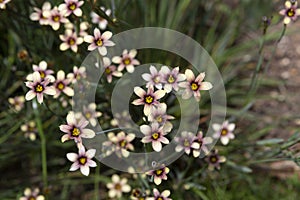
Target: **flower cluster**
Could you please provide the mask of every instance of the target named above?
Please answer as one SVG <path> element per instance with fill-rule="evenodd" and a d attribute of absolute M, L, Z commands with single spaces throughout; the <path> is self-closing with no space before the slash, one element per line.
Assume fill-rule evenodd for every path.
<path fill-rule="evenodd" d="M 78 50 L 78 46 L 84 42 L 90 43 L 88 50 L 91 51 L 98 49 L 99 53 L 104 56 L 108 53 L 106 47 L 114 46 L 114 43 L 109 39 L 112 37 L 112 33 L 110 31 L 106 31 L 102 34 L 98 28 L 95 28 L 93 32 L 94 36 L 90 35 L 86 32 L 90 25 L 87 21 L 76 20 L 73 24 L 71 16 L 77 17 L 78 18 L 82 17 L 83 13 L 82 8 L 84 1 L 74 0 L 64 0 L 64 2 L 57 6 L 52 7 L 49 1 L 44 3 L 41 9 L 36 7 L 33 8 L 34 12 L 30 16 L 31 21 L 38 21 L 42 25 L 48 25 L 52 27 L 52 29 L 56 31 L 60 29 L 62 23 L 65 28 L 64 34 L 59 35 L 59 37 L 62 42 L 59 48 L 61 51 L 65 51 L 69 49 L 76 53 Z M 107 21 L 101 18 L 95 13 L 91 11 L 92 22 L 99 24 L 100 29 L 104 30 L 107 25 Z M 102 8 L 103 10 L 106 8 Z M 78 25 L 75 23 L 79 23 Z"/>
<path fill-rule="evenodd" d="M 34 72 L 26 77 L 27 81 L 25 83 L 28 88 L 30 88 L 30 90 L 26 93 L 25 98 L 27 101 L 31 100 L 36 97 L 37 97 L 37 101 L 41 104 L 44 100 L 44 95 L 51 95 L 55 98 L 57 98 L 61 96 L 61 92 L 70 97 L 71 97 L 75 94 L 74 93 L 73 89 L 68 85 L 71 83 L 71 80 L 65 76 L 65 72 L 61 70 L 60 69 L 57 73 L 56 78 L 52 75 L 54 72 L 53 70 L 47 69 L 47 64 L 45 61 L 41 61 L 38 65 L 33 64 L 33 70 Z"/>

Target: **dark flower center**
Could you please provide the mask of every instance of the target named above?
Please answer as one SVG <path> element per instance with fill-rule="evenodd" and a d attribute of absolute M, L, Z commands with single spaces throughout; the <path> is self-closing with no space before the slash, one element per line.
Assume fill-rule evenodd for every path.
<path fill-rule="evenodd" d="M 162 123 L 163 121 L 163 119 L 161 115 L 160 115 L 156 117 L 156 120 L 158 123 Z"/>
<path fill-rule="evenodd" d="M 101 39 L 99 39 L 95 41 L 96 45 L 99 46 L 103 46 L 103 40 Z"/>
<path fill-rule="evenodd" d="M 125 58 L 124 60 L 123 58 L 123 62 L 125 65 L 129 65 L 131 62 L 130 58 Z"/>
<path fill-rule="evenodd" d="M 60 16 L 58 15 L 56 15 L 52 17 L 53 21 L 55 22 L 59 22 L 60 20 Z"/>
<path fill-rule="evenodd" d="M 162 197 L 158 197 L 158 198 L 155 199 L 157 200 L 163 200 L 163 198 Z"/>
<path fill-rule="evenodd" d="M 216 163 L 218 160 L 219 159 L 215 156 L 211 156 L 210 159 L 211 164 L 212 163 Z"/>
<path fill-rule="evenodd" d="M 158 176 L 160 176 L 163 172 L 163 170 L 161 169 L 157 169 L 159 170 L 155 170 L 155 174 Z"/>
<path fill-rule="evenodd" d="M 114 188 L 119 191 L 121 191 L 122 187 L 121 185 L 122 184 L 116 183 Z"/>
<path fill-rule="evenodd" d="M 150 95 L 147 95 L 145 98 L 145 103 L 150 104 L 152 104 L 154 100 L 154 97 Z"/>
<path fill-rule="evenodd" d="M 79 129 L 75 127 L 74 127 L 71 132 L 71 135 L 74 137 L 78 137 L 80 134 L 81 133 Z"/>
<path fill-rule="evenodd" d="M 75 39 L 74 38 L 70 38 L 68 41 L 68 44 L 71 46 L 75 44 Z"/>
<path fill-rule="evenodd" d="M 111 74 L 112 71 L 111 70 L 108 66 L 105 70 L 106 75 L 107 74 Z"/>
<path fill-rule="evenodd" d="M 57 87 L 59 90 L 63 90 L 65 87 L 65 85 L 61 82 L 60 81 L 57 85 Z"/>
<path fill-rule="evenodd" d="M 35 92 L 38 93 L 42 93 L 44 90 L 44 86 L 40 84 L 37 84 L 35 87 Z"/>
<path fill-rule="evenodd" d="M 289 17 L 291 17 L 295 16 L 296 12 L 295 14 L 295 9 L 291 8 L 286 11 L 286 15 Z"/>
<path fill-rule="evenodd" d="M 152 139 L 157 140 L 159 138 L 160 134 L 156 132 L 152 134 Z"/>
<path fill-rule="evenodd" d="M 168 83 L 174 83 L 175 82 L 175 78 L 171 75 L 169 75 L 168 80 L 167 78 Z"/>
<path fill-rule="evenodd" d="M 221 135 L 224 136 L 228 134 L 228 130 L 225 128 L 224 127 L 221 131 Z"/>
<path fill-rule="evenodd" d="M 73 11 L 74 10 L 76 9 L 76 5 L 77 4 L 74 3 L 70 4 L 68 8 Z"/>
<path fill-rule="evenodd" d="M 199 89 L 199 85 L 197 83 L 193 82 L 190 84 L 190 86 L 193 91 L 197 91 Z"/>
<path fill-rule="evenodd" d="M 36 200 L 36 198 L 32 196 L 31 196 L 27 199 L 30 200 Z M 1 0 L 0 1 L 1 3 Z"/>
<path fill-rule="evenodd" d="M 127 143 L 127 141 L 125 140 L 121 140 L 119 143 L 119 144 L 121 147 L 125 147 Z"/>
<path fill-rule="evenodd" d="M 185 147 L 189 147 L 190 145 L 190 141 L 189 143 L 188 139 L 185 139 L 183 144 Z"/>
<path fill-rule="evenodd" d="M 83 156 L 78 159 L 79 164 L 84 165 L 85 165 L 87 161 L 87 157 Z"/>

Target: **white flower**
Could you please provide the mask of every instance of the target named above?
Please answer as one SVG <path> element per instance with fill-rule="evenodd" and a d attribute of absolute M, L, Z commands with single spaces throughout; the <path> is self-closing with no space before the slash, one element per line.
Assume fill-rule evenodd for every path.
<path fill-rule="evenodd" d="M 200 91 L 203 90 L 209 90 L 212 88 L 212 84 L 209 82 L 203 82 L 205 75 L 205 73 L 204 72 L 199 74 L 195 79 L 195 77 L 194 73 L 189 69 L 188 68 L 185 72 L 185 75 L 187 80 L 188 81 L 179 83 L 179 87 L 182 87 L 186 89 L 182 95 L 183 100 L 184 99 L 189 99 L 193 94 L 197 101 L 200 101 Z"/>
<path fill-rule="evenodd" d="M 83 42 L 83 38 L 77 36 L 76 32 L 74 32 L 70 29 L 66 29 L 64 35 L 59 35 L 60 39 L 64 42 L 59 47 L 61 51 L 65 51 L 70 48 L 71 48 L 72 51 L 76 53 L 78 50 L 78 45 L 82 44 Z"/>
<path fill-rule="evenodd" d="M 213 136 L 216 139 L 220 138 L 221 142 L 223 145 L 227 145 L 228 144 L 230 140 L 235 138 L 235 134 L 234 136 L 233 132 L 235 128 L 235 124 L 233 123 L 229 123 L 228 121 L 224 121 L 223 124 L 213 124 L 212 127 L 215 132 Z"/>
<path fill-rule="evenodd" d="M 84 37 L 84 41 L 91 44 L 88 46 L 88 50 L 90 51 L 94 51 L 92 50 L 98 49 L 100 55 L 105 56 L 107 53 L 107 49 L 105 48 L 109 46 L 113 46 L 116 44 L 109 40 L 112 36 L 112 32 L 109 31 L 105 31 L 102 35 L 98 28 L 95 28 L 94 31 L 94 36 L 88 35 Z"/>
<path fill-rule="evenodd" d="M 108 21 L 105 19 L 101 17 L 97 14 L 95 12 L 91 12 L 90 15 L 92 19 L 92 23 L 97 24 L 98 24 L 98 25 L 101 30 L 105 30 L 108 24 Z M 111 12 L 111 10 L 110 9 L 104 10 L 106 9 L 102 6 L 99 8 L 104 11 L 107 16 L 110 16 Z"/>
<path fill-rule="evenodd" d="M 65 16 L 68 16 L 72 14 L 72 12 L 75 16 L 80 17 L 82 16 L 82 10 L 80 8 L 84 3 L 84 1 L 72 0 L 64 0 L 65 3 L 59 5 L 58 9 L 64 13 L 65 13 Z"/>
<path fill-rule="evenodd" d="M 42 80 L 39 72 L 34 72 L 32 76 L 33 79 L 32 83 L 31 81 L 25 82 L 26 86 L 30 88 L 31 90 L 26 93 L 25 98 L 27 101 L 31 100 L 36 97 L 37 97 L 37 101 L 41 104 L 43 101 L 43 96 L 44 94 L 51 95 L 55 95 L 56 93 L 56 92 L 53 86 L 48 86 L 49 82 L 50 83 L 49 79 Z"/>
<path fill-rule="evenodd" d="M 97 166 L 96 162 L 91 159 L 95 156 L 96 150 L 94 149 L 90 149 L 87 151 L 86 152 L 84 146 L 80 146 L 78 154 L 74 153 L 68 153 L 67 156 L 68 160 L 69 160 L 74 163 L 70 166 L 70 171 L 75 171 L 79 169 L 83 175 L 88 176 L 90 172 L 89 166 L 90 167 L 95 167 Z"/>
<path fill-rule="evenodd" d="M 115 197 L 120 198 L 122 197 L 122 193 L 126 193 L 130 192 L 131 188 L 127 183 L 127 179 L 125 178 L 120 179 L 120 177 L 116 174 L 115 173 L 112 177 L 112 183 L 108 183 L 106 186 L 109 190 L 108 195 L 110 198 L 114 198 Z"/>
<path fill-rule="evenodd" d="M 139 65 L 141 63 L 134 57 L 137 55 L 137 51 L 135 49 L 131 49 L 128 53 L 128 50 L 126 49 L 122 51 L 122 56 L 114 56 L 112 59 L 113 62 L 117 64 L 119 64 L 118 69 L 118 71 L 122 71 L 125 68 L 130 73 L 134 72 L 134 67 L 135 65 Z"/>
<path fill-rule="evenodd" d="M 34 12 L 30 15 L 30 19 L 33 21 L 40 21 L 38 22 L 42 25 L 48 25 L 49 23 L 49 18 L 44 15 L 45 11 L 48 12 L 50 12 L 51 8 L 51 4 L 48 2 L 44 2 L 43 7 L 42 5 L 42 9 L 37 8 L 35 7 L 33 8 L 35 12 Z"/>

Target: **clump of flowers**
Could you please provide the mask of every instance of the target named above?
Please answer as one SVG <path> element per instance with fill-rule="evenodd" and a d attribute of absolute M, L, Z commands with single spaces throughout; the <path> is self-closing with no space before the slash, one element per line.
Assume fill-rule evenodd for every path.
<path fill-rule="evenodd" d="M 130 153 L 129 150 L 132 151 L 134 150 L 134 146 L 131 142 L 135 139 L 135 135 L 131 133 L 127 134 L 125 132 L 121 131 L 116 135 L 112 132 L 108 133 L 108 137 L 109 141 L 104 142 L 103 145 L 103 150 L 107 153 L 105 154 L 109 155 L 115 152 L 118 157 L 128 157 Z"/>
<path fill-rule="evenodd" d="M 41 104 L 43 102 L 44 94 L 51 95 L 55 95 L 56 93 L 56 92 L 53 86 L 48 86 L 50 82 L 50 80 L 48 79 L 42 80 L 42 79 L 39 72 L 34 72 L 32 76 L 33 80 L 31 83 L 31 81 L 25 82 L 26 86 L 30 88 L 30 91 L 27 92 L 25 96 L 26 101 L 31 100 L 36 97 L 37 97 L 37 101 Z"/>

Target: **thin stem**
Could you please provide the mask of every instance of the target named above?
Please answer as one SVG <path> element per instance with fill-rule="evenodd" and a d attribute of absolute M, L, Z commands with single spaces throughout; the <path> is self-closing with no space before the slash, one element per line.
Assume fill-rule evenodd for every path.
<path fill-rule="evenodd" d="M 42 123 L 41 119 L 40 118 L 39 111 L 37 107 L 37 102 L 35 101 L 33 101 L 33 110 L 35 115 L 35 119 L 37 124 L 37 127 L 41 142 L 41 147 L 42 165 L 42 175 L 44 187 L 46 188 L 48 187 L 47 170 L 47 160 L 46 143 L 46 138 L 43 130 Z"/>
<path fill-rule="evenodd" d="M 99 200 L 100 199 L 99 196 L 99 181 L 98 177 L 100 173 L 100 163 L 99 163 L 96 168 L 94 180 L 94 198 L 95 200 Z"/>
<path fill-rule="evenodd" d="M 279 43 L 283 37 L 286 31 L 286 27 L 287 27 L 285 23 L 284 26 L 280 36 L 276 42 L 274 49 L 273 49 L 271 57 L 266 65 L 265 70 L 265 74 L 268 70 L 269 66 L 275 55 L 276 51 L 277 48 Z"/>

